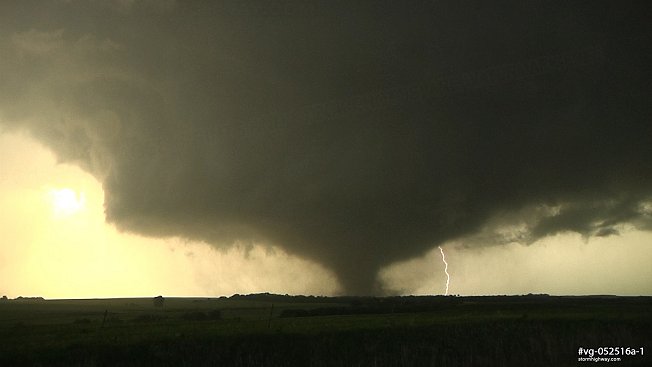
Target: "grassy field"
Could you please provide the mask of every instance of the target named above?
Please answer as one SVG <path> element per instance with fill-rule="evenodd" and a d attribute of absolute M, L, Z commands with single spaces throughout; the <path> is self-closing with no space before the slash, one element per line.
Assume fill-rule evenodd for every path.
<path fill-rule="evenodd" d="M 390 298 L 322 297 L 294 297 L 263 294 L 225 298 L 166 298 L 162 307 L 155 306 L 152 299 L 34 300 L 8 300 L 0 302 L 0 365 L 110 366 L 114 365 L 225 366 L 465 366 L 492 365 L 515 366 L 576 366 L 594 362 L 578 362 L 578 348 L 619 347 L 652 348 L 652 297 L 558 297 L 536 296 L 508 297 L 394 297 Z M 652 357 L 640 356 L 622 356 L 618 366 L 651 365 Z"/>

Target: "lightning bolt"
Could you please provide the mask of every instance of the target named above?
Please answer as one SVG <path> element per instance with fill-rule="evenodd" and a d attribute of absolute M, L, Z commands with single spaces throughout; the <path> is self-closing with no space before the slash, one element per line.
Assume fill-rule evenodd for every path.
<path fill-rule="evenodd" d="M 445 264 L 445 268 L 444 271 L 447 277 L 446 284 L 445 295 L 448 295 L 449 291 L 450 275 L 448 272 L 448 264 L 446 260 L 444 252 L 441 246 L 438 246 L 441 254 L 443 263 Z"/>

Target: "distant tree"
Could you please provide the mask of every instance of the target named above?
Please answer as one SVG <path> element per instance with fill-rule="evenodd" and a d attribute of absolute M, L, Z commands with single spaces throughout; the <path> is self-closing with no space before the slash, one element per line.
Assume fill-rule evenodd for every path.
<path fill-rule="evenodd" d="M 165 299 L 160 295 L 154 298 L 153 299 L 153 305 L 156 307 L 163 307 Z"/>
<path fill-rule="evenodd" d="M 1 299 L 3 301 L 7 301 L 8 299 L 6 295 L 3 295 Z"/>

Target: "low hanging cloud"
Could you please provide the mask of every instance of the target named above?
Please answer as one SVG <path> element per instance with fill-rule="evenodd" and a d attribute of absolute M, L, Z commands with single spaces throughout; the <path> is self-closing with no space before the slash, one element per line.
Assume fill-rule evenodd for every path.
<path fill-rule="evenodd" d="M 346 293 L 378 293 L 377 272 L 384 265 L 418 256 L 444 241 L 463 238 L 483 239 L 472 244 L 529 243 L 551 234 L 574 230 L 586 236 L 615 235 L 623 225 L 652 229 L 652 126 L 650 122 L 650 28 L 643 9 L 618 9 L 618 5 L 577 7 L 539 2 L 518 3 L 509 8 L 426 1 L 412 4 L 280 1 L 272 4 L 257 1 L 204 3 L 133 1 L 106 2 L 54 1 L 45 4 L 25 2 L 0 5 L 0 121 L 7 129 L 25 129 L 52 149 L 61 161 L 75 163 L 95 176 L 104 184 L 106 218 L 123 230 L 154 236 L 180 236 L 226 247 L 237 241 L 261 242 L 281 247 L 290 253 L 316 261 L 334 270 Z"/>

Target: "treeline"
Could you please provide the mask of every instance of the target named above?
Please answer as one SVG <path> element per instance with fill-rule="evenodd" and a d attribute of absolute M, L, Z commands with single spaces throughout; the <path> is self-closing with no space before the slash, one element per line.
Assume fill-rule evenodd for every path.
<path fill-rule="evenodd" d="M 6 297 L 8 296 L 2 296 L 2 298 L 0 298 L 0 301 L 44 301 L 44 298 L 42 297 L 26 297 L 18 296 L 18 297 L 14 299 L 10 299 Z"/>
<path fill-rule="evenodd" d="M 396 296 L 384 297 L 362 296 L 335 296 L 291 295 L 286 295 L 267 293 L 258 293 L 245 295 L 237 294 L 232 295 L 227 299 L 238 300 L 244 300 L 266 302 L 289 303 L 330 303 L 358 305 L 362 304 L 390 302 L 444 302 L 454 300 L 457 296 Z"/>

